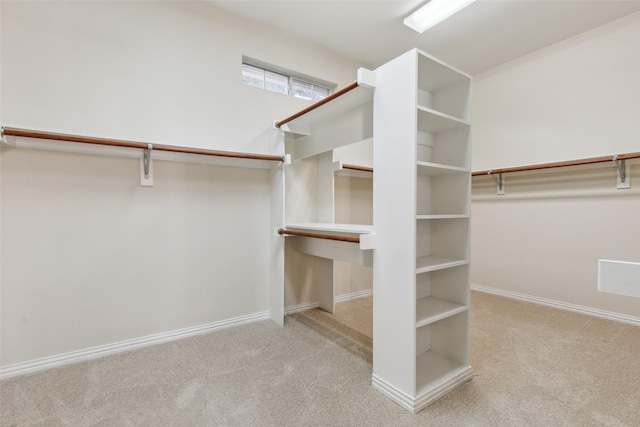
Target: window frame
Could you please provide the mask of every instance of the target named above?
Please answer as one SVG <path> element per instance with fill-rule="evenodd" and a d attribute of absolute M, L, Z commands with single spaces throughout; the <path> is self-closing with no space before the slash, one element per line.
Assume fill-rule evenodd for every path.
<path fill-rule="evenodd" d="M 243 56 L 242 59 L 242 70 L 243 84 L 250 87 L 258 88 L 276 93 L 285 94 L 299 99 L 303 99 L 315 102 L 322 100 L 333 93 L 337 85 L 329 82 L 297 73 L 257 60 Z M 267 73 L 271 73 L 277 76 L 286 77 L 287 81 L 286 92 L 274 90 L 267 88 L 267 83 L 266 79 Z M 254 70 L 260 70 L 262 73 L 262 85 L 258 85 L 248 84 L 245 80 L 245 66 Z M 295 82 L 299 82 L 303 85 L 308 85 L 312 88 L 310 91 L 311 97 L 302 96 L 294 94 Z M 316 92 L 316 88 L 321 89 Z M 322 92 L 327 93 L 322 96 Z"/>

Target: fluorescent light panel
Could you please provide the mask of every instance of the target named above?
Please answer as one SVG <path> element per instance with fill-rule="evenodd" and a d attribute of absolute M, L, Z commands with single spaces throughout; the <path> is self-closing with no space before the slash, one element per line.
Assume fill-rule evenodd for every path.
<path fill-rule="evenodd" d="M 422 33 L 453 15 L 474 2 L 476 0 L 430 0 L 429 2 L 404 19 L 404 24 L 417 32 Z"/>

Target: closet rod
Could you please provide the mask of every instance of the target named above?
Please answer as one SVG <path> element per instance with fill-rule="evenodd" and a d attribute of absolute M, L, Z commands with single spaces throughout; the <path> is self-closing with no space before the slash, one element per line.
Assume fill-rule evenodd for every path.
<path fill-rule="evenodd" d="M 360 237 L 356 237 L 340 236 L 324 234 L 316 233 L 312 233 L 297 231 L 287 230 L 281 228 L 277 230 L 279 235 L 290 235 L 304 237 L 318 238 L 323 239 L 340 241 L 352 243 L 360 243 Z"/>
<path fill-rule="evenodd" d="M 373 172 L 373 168 L 371 167 L 358 166 L 356 165 L 343 164 L 342 167 L 344 169 L 354 170 L 368 172 Z"/>
<path fill-rule="evenodd" d="M 340 89 L 323 99 L 315 103 L 293 115 L 286 118 L 280 121 L 276 122 L 275 126 L 278 128 L 296 119 L 301 116 L 306 114 L 331 101 L 337 98 L 358 87 L 359 85 L 357 81 L 356 81 Z"/>
<path fill-rule="evenodd" d="M 146 150 L 150 148 L 153 150 L 182 153 L 223 157 L 284 162 L 285 160 L 284 156 L 267 155 L 247 153 L 220 151 L 167 145 L 157 144 L 151 144 L 139 142 L 73 135 L 54 133 L 23 129 L 2 127 L 1 131 L 3 136 L 11 136 L 44 139 L 71 142 L 111 146 L 142 149 Z"/>
<path fill-rule="evenodd" d="M 574 160 L 558 162 L 529 165 L 525 166 L 514 167 L 486 170 L 472 172 L 472 176 L 490 175 L 494 175 L 513 172 L 518 172 L 548 169 L 562 167 L 602 163 L 640 158 L 640 152 L 631 153 L 613 156 L 607 156 Z"/>

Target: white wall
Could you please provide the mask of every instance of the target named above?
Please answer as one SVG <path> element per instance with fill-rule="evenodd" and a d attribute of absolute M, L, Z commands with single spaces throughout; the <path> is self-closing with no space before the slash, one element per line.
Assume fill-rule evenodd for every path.
<path fill-rule="evenodd" d="M 268 311 L 269 171 L 155 161 L 154 188 L 139 187 L 137 160 L 2 148 L 0 161 L 1 221 L 0 366 L 5 367 L 40 358 Z M 0 121 L 3 125 L 195 147 L 266 152 L 262 137 L 275 120 L 307 106 L 309 102 L 244 86 L 240 76 L 242 54 L 343 85 L 353 80 L 358 65 L 270 29 L 241 19 L 201 2 L 1 2 Z M 289 284 L 289 293 L 313 299 L 313 292 Z M 300 276 L 292 266 L 287 278 Z"/>
<path fill-rule="evenodd" d="M 640 165 L 632 169 L 632 189 L 616 190 L 616 168 L 611 164 L 598 167 L 556 170 L 551 172 L 506 175 L 506 196 L 495 196 L 496 184 L 489 178 L 474 178 L 472 209 L 472 282 L 497 289 L 640 318 L 640 301 L 636 298 L 601 293 L 597 291 L 597 260 L 601 258 L 640 262 Z M 640 13 L 636 13 L 475 76 L 473 94 L 473 169 L 478 170 L 640 151 L 638 128 L 640 115 Z"/>

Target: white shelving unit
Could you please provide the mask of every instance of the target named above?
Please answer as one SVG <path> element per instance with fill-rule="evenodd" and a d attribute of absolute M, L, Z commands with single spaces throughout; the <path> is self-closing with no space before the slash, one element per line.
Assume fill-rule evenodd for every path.
<path fill-rule="evenodd" d="M 319 257 L 319 296 L 321 308 L 333 312 L 334 259 L 373 267 L 374 287 L 373 386 L 411 412 L 418 411 L 471 378 L 472 372 L 469 362 L 469 284 L 470 140 L 470 103 L 471 77 L 418 50 L 413 50 L 372 71 L 360 70 L 358 74 L 358 90 L 331 101 L 331 107 L 307 116 L 299 115 L 282 129 L 296 135 L 296 159 L 317 155 L 318 191 L 316 222 L 288 223 L 287 228 L 361 236 L 369 243 L 356 245 L 304 237 L 296 238 L 296 250 Z M 334 176 L 338 174 L 373 177 L 373 226 L 335 224 Z M 373 167 L 363 162 L 368 170 L 350 171 L 343 164 L 344 159 L 334 159 L 333 150 L 358 142 L 373 145 Z"/>
<path fill-rule="evenodd" d="M 359 244 L 324 239 L 315 237 L 295 236 L 290 239 L 298 252 L 317 257 L 319 273 L 318 279 L 319 308 L 335 313 L 335 294 L 336 270 L 333 261 L 338 261 L 372 267 L 372 250 L 375 246 L 375 236 L 371 225 L 349 224 L 337 224 L 335 212 L 335 175 L 371 178 L 373 172 L 354 169 L 368 166 L 360 164 L 346 165 L 334 159 L 334 151 L 350 145 L 368 144 L 371 148 L 372 128 L 372 103 L 375 84 L 375 74 L 367 69 L 358 69 L 356 82 L 337 91 L 329 101 L 323 100 L 298 113 L 277 123 L 281 130 L 289 134 L 295 141 L 295 161 L 315 156 L 317 168 L 315 211 L 307 211 L 293 221 L 289 217 L 285 222 L 284 229 L 315 233 L 325 233 L 332 236 L 357 237 L 361 240 Z M 344 151 L 348 154 L 352 149 L 346 147 Z"/>
<path fill-rule="evenodd" d="M 471 77 L 418 50 L 413 50 L 376 69 L 378 85 L 374 99 L 374 227 L 378 240 L 374 258 L 374 325 L 373 386 L 411 412 L 416 412 L 473 377 L 469 361 L 469 288 L 468 275 L 469 251 L 470 161 L 470 101 Z"/>

